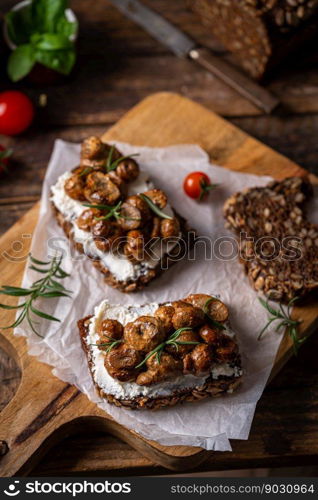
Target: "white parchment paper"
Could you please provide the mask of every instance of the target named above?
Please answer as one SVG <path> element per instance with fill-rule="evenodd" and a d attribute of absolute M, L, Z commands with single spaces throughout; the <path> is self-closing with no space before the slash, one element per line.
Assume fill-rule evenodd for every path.
<path fill-rule="evenodd" d="M 25 325 L 16 329 L 15 334 L 28 336 L 29 353 L 53 366 L 53 373 L 63 380 L 76 386 L 92 400 L 122 424 L 137 431 L 145 437 L 167 445 L 180 444 L 198 446 L 211 450 L 231 450 L 229 439 L 247 439 L 257 402 L 261 395 L 270 372 L 281 337 L 271 329 L 261 342 L 257 341 L 258 330 L 266 323 L 267 314 L 258 301 L 257 296 L 250 286 L 236 257 L 232 256 L 225 261 L 220 258 L 220 249 L 223 254 L 229 251 L 229 244 L 219 247 L 217 239 L 224 235 L 233 236 L 223 228 L 222 204 L 231 194 L 246 187 L 266 185 L 270 178 L 237 173 L 211 164 L 205 152 L 197 146 L 183 145 L 160 148 L 135 147 L 117 143 L 118 148 L 125 154 L 140 153 L 138 160 L 142 170 L 146 170 L 157 187 L 163 189 L 178 212 L 185 217 L 200 235 L 212 238 L 216 255 L 207 259 L 202 248 L 197 249 L 195 260 L 185 260 L 176 264 L 146 289 L 135 294 L 123 294 L 105 285 L 100 274 L 85 257 L 80 256 L 71 250 L 54 218 L 49 201 L 51 185 L 55 183 L 59 175 L 78 164 L 80 147 L 57 139 L 44 181 L 39 222 L 34 233 L 31 252 L 39 260 L 53 254 L 46 246 L 60 246 L 63 239 L 66 253 L 63 266 L 72 276 L 64 281 L 65 286 L 73 291 L 73 299 L 43 300 L 39 308 L 60 318 L 61 323 L 43 321 L 42 330 L 45 334 L 45 340 L 38 339 Z M 239 391 L 224 397 L 157 411 L 133 411 L 115 407 L 102 400 L 96 395 L 81 346 L 76 324 L 78 319 L 92 313 L 95 306 L 105 298 L 115 304 L 140 304 L 153 301 L 163 302 L 177 299 L 196 292 L 220 294 L 222 299 L 230 306 L 230 316 L 232 327 L 237 333 L 243 360 L 244 381 Z M 197 170 L 208 173 L 212 181 L 220 184 L 219 188 L 210 194 L 208 201 L 199 204 L 184 195 L 182 185 L 184 177 L 190 172 Z M 39 276 L 32 271 L 26 269 L 22 286 L 28 286 Z"/>

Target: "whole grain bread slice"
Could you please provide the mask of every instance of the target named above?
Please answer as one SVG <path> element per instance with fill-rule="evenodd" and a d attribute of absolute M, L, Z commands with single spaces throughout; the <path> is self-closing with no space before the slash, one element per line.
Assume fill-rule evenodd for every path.
<path fill-rule="evenodd" d="M 231 228 L 237 236 L 240 259 L 253 287 L 272 299 L 287 302 L 296 297 L 301 297 L 318 288 L 318 227 L 307 220 L 305 203 L 312 196 L 313 190 L 308 178 L 292 177 L 281 181 L 273 181 L 265 187 L 255 187 L 235 194 L 227 200 L 224 206 L 224 215 L 227 222 L 226 227 Z"/>

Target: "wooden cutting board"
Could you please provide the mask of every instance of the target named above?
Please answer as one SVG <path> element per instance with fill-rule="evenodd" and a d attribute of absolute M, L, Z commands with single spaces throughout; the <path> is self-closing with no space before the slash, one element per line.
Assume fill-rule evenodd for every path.
<path fill-rule="evenodd" d="M 22 379 L 16 394 L 0 415 L 0 476 L 11 476 L 15 474 L 27 474 L 49 448 L 67 435 L 92 430 L 101 430 L 119 437 L 154 462 L 173 470 L 182 470 L 193 468 L 203 461 L 211 453 L 201 449 L 182 446 L 166 447 L 144 439 L 137 434 L 124 428 L 93 404 L 74 387 L 64 383 L 52 375 L 50 367 L 39 362 L 27 353 L 26 339 L 14 337 L 11 331 L 3 331 L 0 335 L 0 347 L 16 359 L 22 370 Z M 272 176 L 278 179 L 293 175 L 302 175 L 306 172 L 293 162 L 260 143 L 226 121 L 202 107 L 176 94 L 159 93 L 149 97 L 136 106 L 102 137 L 105 141 L 116 140 L 138 145 L 161 146 L 182 143 L 196 143 L 208 152 L 213 162 L 234 170 Z M 20 285 L 25 264 L 23 256 L 27 255 L 33 230 L 37 221 L 39 205 L 37 204 L 0 239 L 0 268 L 1 284 Z M 312 301 L 303 307 L 296 309 L 295 314 L 303 319 L 301 335 L 309 335 L 314 331 L 317 321 L 318 304 Z M 282 340 L 271 377 L 279 371 L 292 354 L 291 341 L 285 336 Z M 14 315 L 9 311 L 0 311 L 2 325 L 11 323 Z M 312 177 L 313 183 L 318 179 Z"/>

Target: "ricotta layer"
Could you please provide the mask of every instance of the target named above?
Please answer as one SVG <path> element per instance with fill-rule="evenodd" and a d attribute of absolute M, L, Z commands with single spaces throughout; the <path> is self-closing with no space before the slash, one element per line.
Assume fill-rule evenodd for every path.
<path fill-rule="evenodd" d="M 148 387 L 139 385 L 134 382 L 121 382 L 111 377 L 104 365 L 105 353 L 95 345 L 99 339 L 98 330 L 103 319 L 115 319 L 122 323 L 124 326 L 129 322 L 133 321 L 142 315 L 153 315 L 159 305 L 158 303 L 130 306 L 112 305 L 105 299 L 100 305 L 95 308 L 94 315 L 90 320 L 88 334 L 86 339 L 90 353 L 92 364 L 92 373 L 94 381 L 105 393 L 114 395 L 117 399 L 132 399 L 139 396 L 154 397 L 152 398 L 169 396 L 178 391 L 203 386 L 209 375 L 199 377 L 191 374 L 183 375 Z M 234 377 L 239 377 L 243 373 L 240 367 L 231 365 L 228 363 L 214 364 L 211 368 L 212 379 L 217 380 L 220 376 Z M 234 333 L 227 324 L 226 329 L 222 332 L 234 338 Z"/>
<path fill-rule="evenodd" d="M 148 269 L 154 268 L 165 254 L 169 253 L 176 244 L 176 241 L 165 242 L 161 240 L 154 244 L 151 249 L 151 256 L 147 256 L 146 260 L 140 263 L 133 263 L 124 255 L 113 252 L 103 252 L 97 248 L 90 232 L 81 230 L 76 224 L 76 220 L 87 207 L 84 207 L 82 202 L 73 199 L 66 194 L 64 187 L 65 182 L 72 174 L 72 172 L 66 172 L 58 178 L 56 184 L 51 187 L 51 200 L 59 211 L 62 213 L 66 220 L 72 224 L 72 235 L 75 241 L 83 245 L 84 251 L 86 255 L 94 258 L 98 257 L 102 263 L 115 277 L 119 281 L 125 282 L 131 280 L 135 281 L 141 276 L 147 274 Z M 145 172 L 140 172 L 138 178 L 134 181 L 128 184 L 128 195 L 138 194 L 154 187 L 152 183 Z M 173 211 L 168 204 L 163 211 L 168 215 L 173 216 Z"/>

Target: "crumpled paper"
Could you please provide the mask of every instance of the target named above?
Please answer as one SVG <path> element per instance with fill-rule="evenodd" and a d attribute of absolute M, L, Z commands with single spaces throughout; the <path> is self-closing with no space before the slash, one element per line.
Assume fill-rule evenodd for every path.
<path fill-rule="evenodd" d="M 231 450 L 229 439 L 248 439 L 256 404 L 263 391 L 272 367 L 281 336 L 269 329 L 261 342 L 257 340 L 258 333 L 267 320 L 267 313 L 259 303 L 257 295 L 250 286 L 236 257 L 232 255 L 225 260 L 219 254 L 229 254 L 229 243 L 221 244 L 218 238 L 227 236 L 233 240 L 233 235 L 225 229 L 222 208 L 224 202 L 233 193 L 247 187 L 266 185 L 272 178 L 238 173 L 210 164 L 207 154 L 196 145 L 180 145 L 161 148 L 135 147 L 127 144 L 115 143 L 124 155 L 139 153 L 138 160 L 142 170 L 146 170 L 157 187 L 165 191 L 176 210 L 187 219 L 200 236 L 208 236 L 214 243 L 214 256 L 206 255 L 200 244 L 196 250 L 195 260 L 186 259 L 177 263 L 143 291 L 133 294 L 123 294 L 105 285 L 101 275 L 86 258 L 73 251 L 54 218 L 50 204 L 50 188 L 61 174 L 78 164 L 80 147 L 57 139 L 44 181 L 39 220 L 33 236 L 31 252 L 38 260 L 53 254 L 52 248 L 64 246 L 66 254 L 62 266 L 72 275 L 62 283 L 73 292 L 72 299 L 63 298 L 39 302 L 37 307 L 61 319 L 61 323 L 50 322 L 43 320 L 42 331 L 45 335 L 44 341 L 35 336 L 25 324 L 17 328 L 15 334 L 28 336 L 29 353 L 52 366 L 54 375 L 78 388 L 122 425 L 164 445 L 186 445 L 197 446 L 210 450 Z M 156 411 L 135 411 L 115 407 L 100 399 L 96 394 L 81 346 L 76 324 L 78 319 L 92 313 L 96 305 L 106 298 L 115 304 L 136 304 L 171 301 L 196 292 L 218 294 L 230 307 L 230 319 L 239 341 L 244 371 L 244 380 L 242 385 L 235 393 L 197 403 L 190 403 Z M 199 170 L 207 173 L 213 182 L 221 185 L 209 195 L 208 201 L 199 204 L 185 196 L 182 187 L 183 179 L 190 172 Z M 38 276 L 34 271 L 25 270 L 22 287 L 30 285 Z"/>

